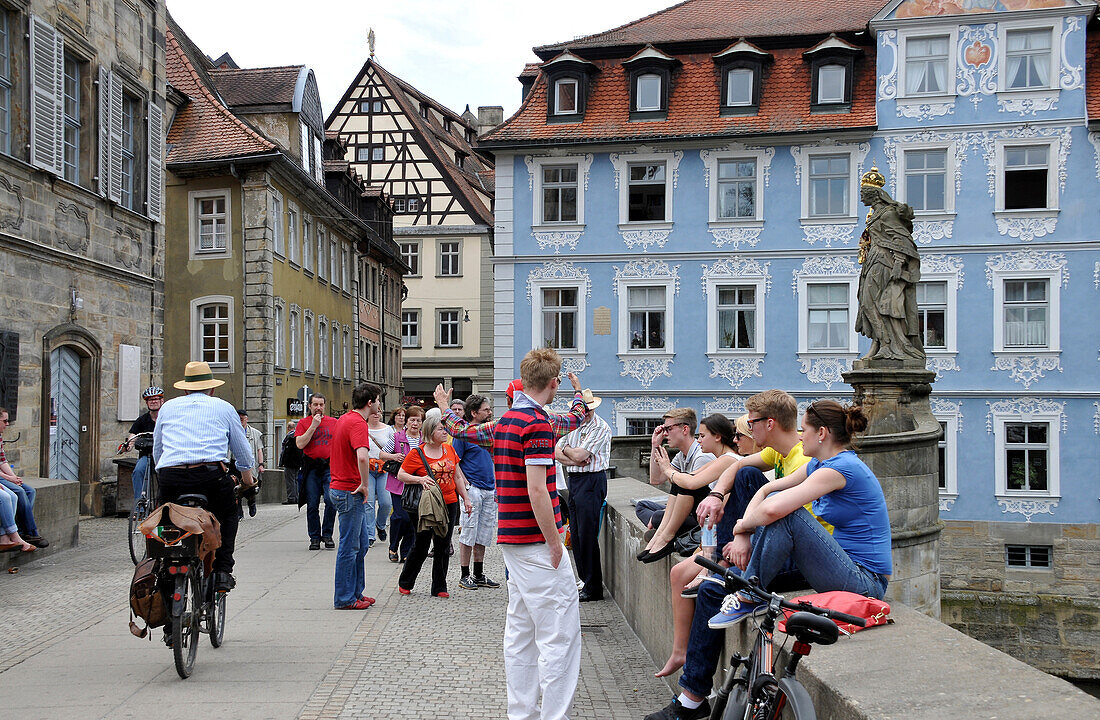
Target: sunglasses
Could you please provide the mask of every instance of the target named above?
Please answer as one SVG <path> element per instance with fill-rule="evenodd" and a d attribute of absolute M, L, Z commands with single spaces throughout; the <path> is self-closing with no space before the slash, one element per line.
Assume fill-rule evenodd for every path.
<path fill-rule="evenodd" d="M 816 409 L 815 406 L 816 401 L 810 404 L 807 408 L 807 412 L 813 415 L 819 422 L 818 427 L 827 427 L 827 424 L 824 419 Z"/>
<path fill-rule="evenodd" d="M 736 441 L 746 437 L 745 435 L 739 432 L 735 431 L 733 434 L 733 439 Z"/>

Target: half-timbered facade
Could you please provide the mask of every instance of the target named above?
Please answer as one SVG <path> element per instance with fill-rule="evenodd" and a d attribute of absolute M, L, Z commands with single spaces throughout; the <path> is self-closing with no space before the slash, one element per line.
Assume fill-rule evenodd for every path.
<path fill-rule="evenodd" d="M 455 113 L 393 75 L 371 58 L 367 62 L 325 123 L 328 131 L 337 133 L 347 147 L 346 159 L 367 184 L 382 186 L 393 202 L 394 234 L 410 272 L 404 280 L 409 292 L 401 308 L 401 344 L 406 396 L 428 400 L 435 385 L 441 381 L 454 388 L 456 396 L 488 389 L 492 382 L 492 342 L 493 164 L 472 146 L 476 136 L 476 118 Z"/>

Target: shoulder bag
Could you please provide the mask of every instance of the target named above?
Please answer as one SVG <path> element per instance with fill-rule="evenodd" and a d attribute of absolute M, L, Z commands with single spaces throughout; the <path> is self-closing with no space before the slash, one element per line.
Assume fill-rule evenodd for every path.
<path fill-rule="evenodd" d="M 405 511 L 411 515 L 419 513 L 420 500 L 423 489 L 422 485 L 415 483 L 405 483 L 404 489 L 401 496 L 402 506 Z M 424 466 L 428 477 L 435 481 L 436 479 L 430 468 L 429 462 L 422 450 L 419 446 L 416 450 Z"/>
<path fill-rule="evenodd" d="M 396 475 L 401 466 L 401 461 L 397 460 L 382 461 L 380 460 L 371 460 L 371 470 L 376 472 L 380 470 L 390 475 Z M 378 446 L 379 452 L 383 452 L 381 445 L 370 433 L 368 427 L 368 436 L 373 443 Z M 396 447 L 396 438 L 395 440 L 395 449 Z"/>

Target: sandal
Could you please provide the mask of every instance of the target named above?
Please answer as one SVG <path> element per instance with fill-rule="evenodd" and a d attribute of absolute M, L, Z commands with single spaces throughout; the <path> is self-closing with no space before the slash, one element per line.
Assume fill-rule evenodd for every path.
<path fill-rule="evenodd" d="M 394 550 L 390 550 L 388 553 L 388 558 L 391 563 L 398 563 L 399 560 L 398 556 L 398 552 Z"/>

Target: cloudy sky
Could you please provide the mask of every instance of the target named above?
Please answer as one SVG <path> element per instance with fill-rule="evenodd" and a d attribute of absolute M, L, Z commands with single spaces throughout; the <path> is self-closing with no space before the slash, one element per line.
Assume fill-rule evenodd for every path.
<path fill-rule="evenodd" d="M 338 101 L 368 56 L 367 28 L 373 28 L 377 37 L 376 58 L 385 68 L 459 113 L 468 104 L 476 111 L 478 105 L 503 105 L 506 118 L 518 108 L 521 90 L 516 78 L 525 63 L 536 60 L 530 48 L 610 29 L 673 4 L 677 0 L 556 0 L 549 4 L 477 0 L 293 0 L 168 0 L 168 8 L 177 22 L 203 51 L 214 58 L 228 51 L 241 67 L 306 64 L 315 71 L 326 115 Z"/>

